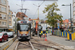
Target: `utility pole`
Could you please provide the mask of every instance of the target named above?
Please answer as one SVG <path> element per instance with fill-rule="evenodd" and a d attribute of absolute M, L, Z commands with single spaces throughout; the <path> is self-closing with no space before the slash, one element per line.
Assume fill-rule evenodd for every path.
<path fill-rule="evenodd" d="M 20 9 L 22 13 L 22 10 L 25 10 L 25 13 L 24 13 L 26 16 L 26 11 L 29 9 L 24 9 L 23 6 L 23 2 L 22 4 L 23 0 L 21 0 L 21 9 Z M 24 18 L 24 17 L 23 16 L 23 18 Z"/>
<path fill-rule="evenodd" d="M 22 0 L 21 1 L 21 7 L 22 7 L 21 11 L 22 13 L 23 5 Z"/>
<path fill-rule="evenodd" d="M 72 26 L 72 22 L 71 11 L 71 3 L 70 6 L 70 15 L 71 27 L 72 33 L 73 31 Z"/>
<path fill-rule="evenodd" d="M 61 6 L 70 6 L 70 17 L 71 27 L 71 31 L 73 31 L 72 26 L 72 22 L 71 11 L 71 2 L 70 5 L 64 5 L 64 4 Z"/>

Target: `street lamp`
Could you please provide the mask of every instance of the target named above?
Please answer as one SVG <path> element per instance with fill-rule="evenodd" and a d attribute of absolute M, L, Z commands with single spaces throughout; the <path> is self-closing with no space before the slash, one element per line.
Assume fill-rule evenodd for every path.
<path fill-rule="evenodd" d="M 73 31 L 72 28 L 72 22 L 71 18 L 72 20 L 71 13 L 71 2 L 70 5 L 64 5 L 64 4 L 61 6 L 70 6 L 70 15 L 71 27 L 71 31 Z"/>

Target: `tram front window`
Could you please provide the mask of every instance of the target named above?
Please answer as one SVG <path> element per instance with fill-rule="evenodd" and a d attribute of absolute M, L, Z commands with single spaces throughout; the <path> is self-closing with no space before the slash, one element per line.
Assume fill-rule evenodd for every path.
<path fill-rule="evenodd" d="M 29 26 L 27 25 L 20 25 L 20 30 L 23 31 L 27 31 Z"/>

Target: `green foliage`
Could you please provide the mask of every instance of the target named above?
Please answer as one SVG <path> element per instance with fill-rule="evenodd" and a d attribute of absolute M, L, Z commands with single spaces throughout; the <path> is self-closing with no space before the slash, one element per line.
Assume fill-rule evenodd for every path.
<path fill-rule="evenodd" d="M 18 21 L 21 19 L 17 18 L 17 22 Z"/>
<path fill-rule="evenodd" d="M 46 18 L 47 18 L 46 22 L 50 25 L 54 27 L 56 27 L 58 19 L 60 21 L 61 21 L 60 23 L 62 23 L 62 19 L 63 16 L 58 14 L 56 14 L 58 13 L 54 11 L 60 11 L 60 9 L 56 7 L 58 7 L 58 6 L 56 2 L 55 2 L 50 5 L 46 5 L 45 10 L 44 8 L 43 13 L 47 13 Z"/>

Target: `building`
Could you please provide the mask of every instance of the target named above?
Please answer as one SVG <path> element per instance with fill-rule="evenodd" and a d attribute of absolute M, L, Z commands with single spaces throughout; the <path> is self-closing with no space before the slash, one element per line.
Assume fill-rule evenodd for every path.
<path fill-rule="evenodd" d="M 29 17 L 22 12 L 17 12 L 16 17 L 20 19 L 21 21 L 23 18 L 24 17 L 26 19 Z"/>
<path fill-rule="evenodd" d="M 17 13 L 13 12 L 12 17 L 12 26 L 10 26 L 14 29 L 12 30 L 15 30 L 16 20 L 16 14 Z"/>
<path fill-rule="evenodd" d="M 75 21 L 75 0 L 73 0 L 73 18 Z"/>
<path fill-rule="evenodd" d="M 3 31 L 7 31 L 10 27 L 11 25 L 12 27 L 12 11 L 10 10 L 10 6 L 8 5 L 8 1 L 6 0 L 0 0 L 0 32 Z"/>
<path fill-rule="evenodd" d="M 16 26 L 15 25 L 16 19 L 16 13 L 14 11 L 13 13 L 12 16 L 13 14 L 12 19 L 12 27 Z"/>
<path fill-rule="evenodd" d="M 37 22 L 40 23 L 40 22 L 39 18 L 35 19 L 33 19 L 29 18 L 29 21 L 32 21 L 32 25 L 31 23 L 33 29 L 35 26 L 36 21 Z"/>
<path fill-rule="evenodd" d="M 8 1 L 6 0 L 0 0 L 0 31 L 2 31 L 6 29 L 8 29 Z"/>
<path fill-rule="evenodd" d="M 9 22 L 9 29 L 12 25 L 12 12 L 13 11 L 9 10 L 9 19 L 8 17 L 9 21 L 8 24 Z"/>
<path fill-rule="evenodd" d="M 72 25 L 71 24 L 69 20 L 70 19 L 65 19 L 64 21 L 63 19 L 63 23 L 62 26 L 68 28 Z"/>

